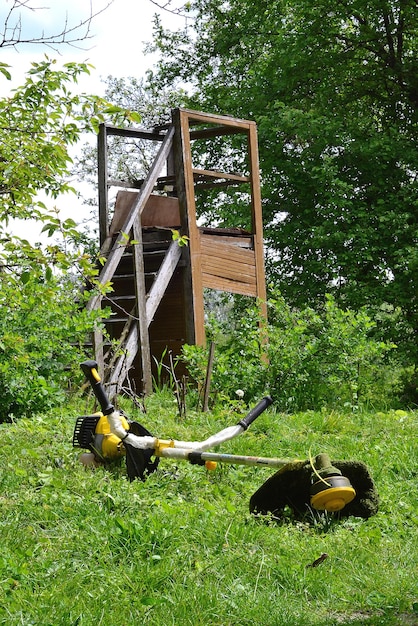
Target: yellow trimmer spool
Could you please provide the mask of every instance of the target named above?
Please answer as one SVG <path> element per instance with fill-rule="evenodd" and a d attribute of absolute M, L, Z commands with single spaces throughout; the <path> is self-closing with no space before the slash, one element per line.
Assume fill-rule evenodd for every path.
<path fill-rule="evenodd" d="M 342 486 L 340 487 L 328 487 L 311 497 L 311 506 L 317 510 L 325 510 L 331 512 L 336 512 L 341 510 L 356 497 L 356 492 L 352 486 Z"/>

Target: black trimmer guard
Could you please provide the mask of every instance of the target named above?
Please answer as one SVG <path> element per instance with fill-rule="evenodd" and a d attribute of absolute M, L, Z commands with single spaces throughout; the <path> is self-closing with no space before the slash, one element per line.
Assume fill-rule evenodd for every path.
<path fill-rule="evenodd" d="M 124 441 L 124 445 L 126 452 L 126 464 L 127 472 L 130 482 L 138 478 L 144 481 L 148 475 L 156 470 L 159 463 L 159 457 L 152 460 L 153 450 L 142 450 L 134 447 Z M 130 421 L 129 424 L 129 433 L 139 436 L 152 436 L 150 432 L 138 422 Z"/>
<path fill-rule="evenodd" d="M 252 496 L 250 500 L 250 512 L 254 514 L 271 515 L 278 520 L 286 517 L 286 508 L 289 507 L 295 519 L 300 520 L 304 519 L 311 509 L 310 498 L 312 467 L 309 461 L 291 462 L 268 479 Z M 369 518 L 378 512 L 379 498 L 373 481 L 364 463 L 355 461 L 333 461 L 332 465 L 339 470 L 350 482 L 356 493 L 356 497 L 339 512 L 332 514 L 341 518 L 351 516 Z"/>

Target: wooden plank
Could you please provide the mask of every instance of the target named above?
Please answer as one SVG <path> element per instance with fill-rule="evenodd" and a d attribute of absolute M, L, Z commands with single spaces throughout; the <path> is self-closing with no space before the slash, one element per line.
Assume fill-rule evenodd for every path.
<path fill-rule="evenodd" d="M 149 197 L 150 196 L 156 181 L 170 151 L 172 145 L 174 134 L 174 128 L 172 125 L 167 133 L 158 153 L 140 191 L 131 208 L 127 219 L 123 227 L 121 236 L 117 239 L 110 252 L 106 262 L 98 278 L 99 283 L 104 284 L 111 280 L 115 272 L 126 247 L 123 233 L 130 233 L 137 214 L 142 212 Z M 100 306 L 101 296 L 94 296 L 87 305 L 88 311 Z"/>
<path fill-rule="evenodd" d="M 152 227 L 173 228 L 179 228 L 180 224 L 180 216 L 177 198 L 162 196 L 151 194 L 141 214 L 141 220 L 142 228 Z M 114 235 L 122 229 L 133 203 L 138 196 L 138 192 L 122 190 L 117 193 L 114 214 L 110 227 L 110 234 Z"/>
<path fill-rule="evenodd" d="M 201 239 L 201 248 L 203 256 L 212 256 L 231 259 L 233 261 L 251 264 L 255 264 L 255 251 L 247 248 L 242 248 L 233 244 L 215 241 L 213 237 L 209 241 L 203 237 Z"/>
<path fill-rule="evenodd" d="M 194 177 L 199 177 L 219 179 L 225 179 L 238 182 L 249 182 L 250 178 L 247 176 L 210 170 L 205 170 L 194 168 L 192 169 Z"/>
<path fill-rule="evenodd" d="M 147 325 L 150 325 L 154 317 L 154 315 L 163 297 L 171 278 L 173 275 L 181 255 L 181 249 L 177 242 L 173 240 L 166 254 L 152 286 L 148 294 L 146 305 L 146 311 Z"/>
<path fill-rule="evenodd" d="M 255 265 L 233 262 L 227 259 L 221 259 L 214 257 L 206 257 L 205 261 L 202 264 L 202 271 L 216 275 L 223 276 L 239 281 L 241 280 L 246 281 L 256 282 L 256 270 Z"/>
<path fill-rule="evenodd" d="M 202 272 L 213 275 L 214 276 L 226 278 L 238 282 L 244 282 L 256 285 L 256 275 L 255 266 L 228 262 L 228 260 L 221 260 L 213 258 L 211 259 L 207 259 L 202 265 Z"/>
<path fill-rule="evenodd" d="M 229 266 L 234 271 L 239 273 L 241 268 L 253 268 L 252 271 L 256 276 L 255 267 L 255 259 L 254 252 L 249 250 L 233 246 L 215 246 L 217 248 L 209 249 L 202 245 L 202 266 Z"/>
<path fill-rule="evenodd" d="M 254 297 L 257 295 L 256 289 L 256 285 L 251 285 L 247 283 L 242 283 L 208 274 L 202 273 L 202 281 L 204 287 L 222 291 Z"/>
<path fill-rule="evenodd" d="M 219 243 L 223 243 L 229 246 L 233 249 L 237 249 L 250 250 L 253 254 L 253 241 L 252 236 L 246 237 L 233 237 L 226 235 L 206 236 L 202 234 L 201 237 L 201 241 L 202 245 L 207 246 L 212 246 L 211 242 Z"/>

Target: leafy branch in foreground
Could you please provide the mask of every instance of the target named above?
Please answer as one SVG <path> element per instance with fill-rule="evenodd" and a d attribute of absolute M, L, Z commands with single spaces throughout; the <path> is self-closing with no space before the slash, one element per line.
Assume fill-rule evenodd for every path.
<path fill-rule="evenodd" d="M 139 121 L 139 117 L 133 112 L 109 104 L 104 98 L 85 94 L 72 94 L 68 84 L 76 84 L 80 75 L 90 73 L 91 66 L 86 64 L 66 63 L 61 69 L 57 69 L 55 60 L 46 57 L 43 61 L 32 64 L 24 84 L 13 91 L 11 95 L 0 100 L 0 222 L 7 222 L 9 218 L 41 218 L 45 205 L 42 198 L 36 195 L 41 192 L 55 199 L 61 194 L 75 191 L 68 182 L 69 168 L 72 162 L 69 148 L 77 143 L 84 133 L 95 132 L 108 115 L 115 123 L 120 123 L 127 117 L 133 121 Z"/>
<path fill-rule="evenodd" d="M 97 284 L 96 256 L 88 237 L 82 233 L 74 220 L 61 218 L 59 208 L 48 206 L 49 198 L 58 204 L 62 194 L 74 191 L 69 183 L 71 160 L 70 150 L 86 132 L 95 132 L 99 124 L 108 118 L 115 123 L 139 121 L 139 116 L 96 96 L 71 93 L 69 85 L 76 83 L 81 73 L 90 73 L 87 64 L 68 63 L 56 70 L 56 61 L 46 58 L 41 62 L 32 64 L 24 84 L 0 101 L 0 301 L 2 312 L 0 326 L 0 384 L 3 390 L 0 402 L 0 421 L 33 414 L 59 401 L 73 374 L 90 333 L 99 322 L 97 314 L 83 310 L 85 301 L 91 294 L 82 291 L 82 285 L 87 283 L 102 291 L 111 287 Z M 42 243 L 33 243 L 18 235 L 8 232 L 12 219 L 34 220 L 46 240 Z"/>

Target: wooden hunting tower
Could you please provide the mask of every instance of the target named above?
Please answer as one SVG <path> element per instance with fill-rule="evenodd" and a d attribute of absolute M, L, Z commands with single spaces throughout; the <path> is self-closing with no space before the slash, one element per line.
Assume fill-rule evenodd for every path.
<path fill-rule="evenodd" d="M 266 316 L 262 222 L 256 126 L 254 122 L 182 109 L 172 110 L 172 123 L 151 130 L 121 129 L 101 124 L 98 140 L 99 212 L 101 255 L 106 259 L 99 277 L 100 284 L 112 283 L 113 291 L 104 297 L 94 296 L 89 303 L 90 308 L 111 307 L 112 314 L 105 322 L 108 333 L 119 344 L 111 355 L 100 331 L 95 334 L 95 354 L 111 397 L 116 395 L 127 378 L 134 384 L 137 392 L 151 392 L 153 366 L 166 354 L 178 355 L 184 343 L 204 345 L 205 341 L 203 289 L 207 288 L 250 296 L 258 299 L 262 316 Z M 160 147 L 145 179 L 141 181 L 113 181 L 108 175 L 108 139 L 111 135 L 126 138 L 147 140 Z M 199 226 L 199 216 L 209 215 L 207 202 L 220 206 L 232 186 L 238 195 L 236 217 L 218 227 Z M 206 169 L 211 154 L 217 154 L 225 141 L 225 163 L 239 162 L 244 172 L 225 172 L 218 162 Z M 113 217 L 109 217 L 108 194 L 111 186 L 118 188 Z M 180 246 L 173 236 L 174 229 L 183 238 L 187 237 L 187 245 Z M 195 161 L 206 164 L 200 168 Z"/>

